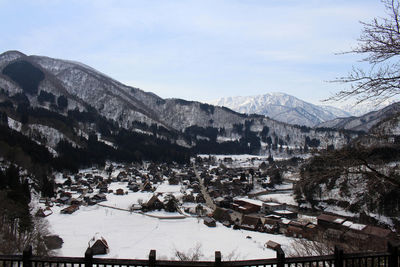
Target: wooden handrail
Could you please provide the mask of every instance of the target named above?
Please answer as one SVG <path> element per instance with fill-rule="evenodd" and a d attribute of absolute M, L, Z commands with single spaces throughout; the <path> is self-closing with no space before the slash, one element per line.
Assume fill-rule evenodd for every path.
<path fill-rule="evenodd" d="M 40 263 L 59 264 L 76 264 L 88 266 L 98 265 L 111 266 L 161 266 L 165 267 L 184 266 L 202 267 L 211 266 L 284 266 L 292 264 L 314 263 L 321 262 L 327 262 L 336 266 L 343 266 L 346 260 L 366 261 L 368 259 L 381 259 L 385 258 L 384 263 L 386 267 L 400 267 L 398 259 L 399 255 L 397 245 L 389 244 L 388 251 L 382 252 L 371 252 L 349 253 L 345 254 L 340 248 L 336 248 L 335 254 L 331 255 L 299 257 L 290 257 L 286 258 L 283 251 L 279 251 L 276 258 L 251 260 L 223 261 L 220 251 L 215 253 L 215 261 L 185 261 L 163 260 L 156 260 L 156 250 L 150 251 L 148 259 L 124 259 L 102 258 L 93 258 L 89 250 L 87 250 L 84 257 L 67 257 L 45 256 L 36 256 L 32 255 L 31 248 L 26 249 L 22 255 L 0 255 L 0 267 L 2 262 L 23 262 L 23 267 L 37 266 L 32 263 Z"/>

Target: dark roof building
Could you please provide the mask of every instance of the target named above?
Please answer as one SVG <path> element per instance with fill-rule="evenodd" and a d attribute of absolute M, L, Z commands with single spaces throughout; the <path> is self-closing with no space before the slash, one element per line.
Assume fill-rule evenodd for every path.
<path fill-rule="evenodd" d="M 88 249 L 91 249 L 92 254 L 95 255 L 103 255 L 108 253 L 109 251 L 109 247 L 105 239 L 97 234 L 89 241 L 89 244 Z"/>
<path fill-rule="evenodd" d="M 204 224 L 208 226 L 209 227 L 216 227 L 216 222 L 213 218 L 207 217 L 205 217 L 204 220 Z"/>
<path fill-rule="evenodd" d="M 242 220 L 240 227 L 243 229 L 247 230 L 258 231 L 262 229 L 263 227 L 263 225 L 261 219 L 258 217 L 256 217 L 245 215 Z"/>

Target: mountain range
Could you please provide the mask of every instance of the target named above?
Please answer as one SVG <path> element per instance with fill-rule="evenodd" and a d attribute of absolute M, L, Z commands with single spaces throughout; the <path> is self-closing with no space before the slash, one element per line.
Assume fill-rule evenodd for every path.
<path fill-rule="evenodd" d="M 317 127 L 324 127 L 338 129 L 343 129 L 357 131 L 369 132 L 371 128 L 388 119 L 390 119 L 400 113 L 400 102 L 394 103 L 376 111 L 372 111 L 358 117 L 354 116 L 349 117 L 345 118 L 338 118 L 318 124 Z"/>
<path fill-rule="evenodd" d="M 250 114 L 257 114 L 264 115 L 279 121 L 291 124 L 304 125 L 310 127 L 317 126 L 325 122 L 339 118 L 360 116 L 372 111 L 378 110 L 394 102 L 386 102 L 379 105 L 374 105 L 370 103 L 364 103 L 357 105 L 346 105 L 342 104 L 341 108 L 324 105 L 316 105 L 299 99 L 293 96 L 283 93 L 268 93 L 263 95 L 251 96 L 246 96 L 226 97 L 208 102 L 213 105 L 224 106 L 241 113 Z"/>
<path fill-rule="evenodd" d="M 130 160 L 150 159 L 161 160 L 187 160 L 191 153 L 268 153 L 268 151 L 280 149 L 299 150 L 306 147 L 325 148 L 329 146 L 342 147 L 352 139 L 358 136 L 357 132 L 329 129 L 313 129 L 308 127 L 284 123 L 262 115 L 238 113 L 228 108 L 179 99 L 164 99 L 150 92 L 146 92 L 137 88 L 125 85 L 90 67 L 78 62 L 51 58 L 43 56 L 29 56 L 17 51 L 9 51 L 0 55 L 0 110 L 5 126 L 3 140 L 8 143 L 8 148 L 13 147 L 7 138 L 13 136 L 9 131 L 15 131 L 40 145 L 45 147 L 51 153 L 53 158 L 62 158 L 61 163 L 78 161 L 70 155 L 86 155 L 87 159 L 96 158 L 100 161 L 108 158 Z M 304 104 L 302 109 L 296 111 L 311 117 L 328 119 L 328 116 L 340 116 L 345 114 L 341 111 L 333 109 L 323 112 L 317 110 Z M 281 96 L 287 105 L 298 101 L 293 98 Z"/>

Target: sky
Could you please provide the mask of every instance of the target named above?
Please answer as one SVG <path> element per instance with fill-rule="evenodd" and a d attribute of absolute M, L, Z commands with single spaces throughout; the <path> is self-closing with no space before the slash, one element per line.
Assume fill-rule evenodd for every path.
<path fill-rule="evenodd" d="M 164 98 L 180 98 L 205 102 L 222 97 L 259 95 L 271 92 L 283 92 L 317 104 L 347 85 L 327 82 L 346 75 L 360 58 L 350 54 L 337 54 L 355 48 L 362 29 L 360 21 L 369 22 L 372 18 L 385 16 L 383 4 L 378 0 L 200 0 L 145 0 L 141 1 L 129 0 L 110 1 L 102 0 L 72 0 L 66 1 L 54 0 L 16 1 L 0 0 L 0 53 L 10 50 L 18 50 L 28 55 L 40 55 L 82 62 L 123 83 L 152 92 Z"/>

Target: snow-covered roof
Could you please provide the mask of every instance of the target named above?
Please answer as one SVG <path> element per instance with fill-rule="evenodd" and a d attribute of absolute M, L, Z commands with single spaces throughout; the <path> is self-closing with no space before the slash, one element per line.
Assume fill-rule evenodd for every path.
<path fill-rule="evenodd" d="M 362 224 L 354 223 L 348 228 L 355 230 L 359 230 L 359 231 L 363 230 L 366 226 L 367 225 Z"/>
<path fill-rule="evenodd" d="M 263 202 L 259 200 L 244 198 L 235 198 L 235 200 L 240 201 L 246 202 L 252 204 L 256 205 L 261 207 L 263 204 Z"/>
<path fill-rule="evenodd" d="M 334 220 L 334 223 L 342 224 L 345 220 L 346 219 L 338 218 Z"/>
<path fill-rule="evenodd" d="M 100 240 L 107 248 L 108 246 L 108 245 L 105 239 L 99 234 L 101 233 L 97 233 L 91 238 L 93 239 L 90 239 L 88 243 L 89 247 L 92 247 L 96 242 L 96 241 Z"/>
<path fill-rule="evenodd" d="M 44 211 L 43 209 L 43 214 L 46 216 L 48 216 L 54 213 L 52 211 L 51 209 L 45 209 Z"/>
<path fill-rule="evenodd" d="M 283 205 L 281 203 L 271 202 L 264 202 L 264 205 L 272 206 L 276 206 Z"/>
<path fill-rule="evenodd" d="M 353 223 L 354 222 L 349 221 L 345 221 L 342 225 L 346 227 L 350 227 Z"/>
<path fill-rule="evenodd" d="M 276 212 L 274 213 L 283 214 L 293 214 L 293 212 L 288 210 L 277 210 L 273 212 Z"/>

